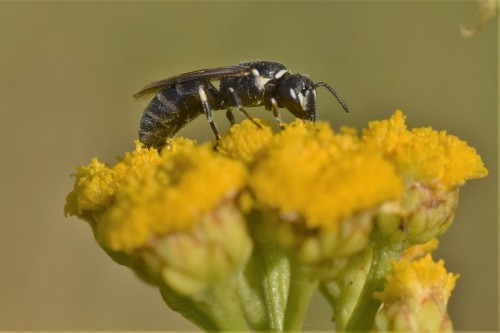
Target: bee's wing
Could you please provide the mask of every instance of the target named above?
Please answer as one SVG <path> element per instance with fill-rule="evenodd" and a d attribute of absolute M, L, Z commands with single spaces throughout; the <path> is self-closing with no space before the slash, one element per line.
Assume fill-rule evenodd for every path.
<path fill-rule="evenodd" d="M 182 74 L 162 80 L 153 82 L 144 87 L 132 97 L 136 99 L 154 94 L 173 85 L 184 82 L 198 79 L 205 80 L 219 80 L 222 78 L 233 76 L 244 76 L 250 74 L 252 69 L 248 66 L 240 64 L 240 65 L 229 66 L 209 69 L 198 70 Z"/>

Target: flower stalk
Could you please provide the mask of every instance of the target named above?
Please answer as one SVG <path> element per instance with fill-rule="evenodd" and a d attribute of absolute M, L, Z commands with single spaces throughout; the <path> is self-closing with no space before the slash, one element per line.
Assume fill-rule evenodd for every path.
<path fill-rule="evenodd" d="M 283 250 L 270 240 L 266 241 L 261 232 L 266 228 L 253 228 L 255 233 L 254 238 L 256 241 L 254 253 L 252 257 L 252 268 L 255 274 L 250 279 L 261 288 L 262 293 L 267 314 L 267 325 L 265 329 L 277 332 L 282 332 L 284 328 L 284 321 L 290 285 L 290 261 Z"/>
<path fill-rule="evenodd" d="M 304 271 L 300 264 L 294 264 L 291 265 L 291 277 L 290 290 L 287 303 L 284 324 L 284 332 L 290 332 L 301 331 L 304 324 L 305 317 L 314 292 L 318 289 L 319 279 Z"/>
<path fill-rule="evenodd" d="M 373 326 L 375 316 L 382 303 L 378 300 L 373 298 L 373 293 L 382 289 L 387 275 L 390 271 L 390 263 L 394 260 L 398 260 L 403 252 L 399 249 L 392 249 L 384 247 L 379 247 L 376 243 L 373 249 L 373 255 L 370 267 L 365 284 L 359 296 L 358 301 L 353 311 L 345 325 L 340 327 L 340 331 L 351 332 L 369 331 Z"/>
<path fill-rule="evenodd" d="M 485 176 L 487 172 L 475 150 L 454 136 L 428 128 L 407 129 L 403 112 L 397 111 L 390 119 L 371 122 L 360 136 L 355 129 L 344 128 L 336 134 L 326 122 L 313 124 L 298 120 L 275 133 L 270 125 L 258 119 L 235 125 L 216 143 L 197 144 L 192 140 L 181 138 L 170 139 L 164 150 L 146 149 L 137 144 L 136 149 L 110 167 L 94 158 L 89 165 L 78 168 L 74 189 L 67 197 L 65 213 L 79 217 L 88 222 L 98 243 L 113 260 L 132 269 L 142 280 L 157 287 L 167 305 L 207 332 L 237 331 L 270 332 L 302 331 L 312 295 L 319 289 L 331 306 L 337 331 L 386 331 L 404 329 L 416 332 L 420 329 L 439 331 L 451 329 L 451 322 L 446 312 L 446 305 L 457 276 L 446 272 L 442 262 L 433 262 L 428 253 L 437 247 L 436 239 L 451 226 L 457 204 L 459 188 L 468 180 Z M 425 299 L 418 295 L 423 289 L 428 293 Z"/>

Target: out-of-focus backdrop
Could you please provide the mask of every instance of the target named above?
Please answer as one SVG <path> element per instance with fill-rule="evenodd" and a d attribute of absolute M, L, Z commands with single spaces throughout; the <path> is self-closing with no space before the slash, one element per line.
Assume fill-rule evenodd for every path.
<path fill-rule="evenodd" d="M 498 127 L 498 23 L 494 19 L 474 38 L 466 39 L 459 34 L 460 24 L 471 26 L 476 22 L 477 3 L 471 1 L 295 2 L 202 2 L 1 2 L 0 7 L 0 132 L 2 147 L 0 170 L 0 330 L 195 330 L 194 326 L 164 306 L 157 290 L 141 282 L 128 270 L 115 264 L 96 245 L 89 228 L 83 221 L 62 216 L 65 197 L 74 184 L 70 174 L 95 156 L 109 163 L 132 148 L 145 101 L 134 101 L 131 96 L 147 82 L 202 68 L 230 65 L 243 60 L 268 59 L 283 62 L 293 71 L 308 74 L 315 81 L 329 82 L 348 103 L 353 112 L 344 114 L 332 96 L 322 89 L 318 93 L 320 118 L 331 122 L 335 129 L 344 124 L 363 129 L 368 121 L 388 117 L 399 107 L 405 112 L 410 126 L 431 126 L 458 136 L 478 150 L 490 172 L 487 178 L 469 182 L 462 190 L 455 223 L 442 239 L 436 258 L 445 258 L 447 269 L 462 274 L 448 307 L 457 330 L 498 330 L 498 202 L 497 179 Z M 331 330 L 331 312 L 318 295 L 309 314 L 306 329 Z M 207 122 L 201 117 L 182 131 L 183 135 L 201 140 L 213 139 Z M 223 131 L 229 127 L 222 111 L 214 117 Z M 263 108 L 250 110 L 252 114 L 270 117 Z"/>

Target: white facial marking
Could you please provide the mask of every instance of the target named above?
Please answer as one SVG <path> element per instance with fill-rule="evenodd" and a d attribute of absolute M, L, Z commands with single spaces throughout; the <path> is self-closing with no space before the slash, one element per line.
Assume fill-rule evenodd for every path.
<path fill-rule="evenodd" d="M 305 112 L 306 106 L 306 101 L 304 96 L 301 91 L 300 93 L 299 91 L 298 96 L 302 110 L 304 110 Z"/>
<path fill-rule="evenodd" d="M 254 68 L 254 69 L 251 70 L 252 74 L 257 77 L 257 76 L 261 75 L 260 74 L 258 70 Z"/>
<path fill-rule="evenodd" d="M 281 77 L 286 73 L 289 71 L 287 70 L 283 69 L 279 71 L 275 74 L 274 78 L 276 79 L 279 79 Z"/>
<path fill-rule="evenodd" d="M 294 89 L 290 89 L 290 96 L 294 99 L 298 98 L 297 97 L 296 93 L 295 93 Z"/>
<path fill-rule="evenodd" d="M 207 97 L 203 88 L 203 87 L 200 86 L 198 89 L 198 91 L 200 98 L 202 102 L 206 102 L 207 101 Z"/>

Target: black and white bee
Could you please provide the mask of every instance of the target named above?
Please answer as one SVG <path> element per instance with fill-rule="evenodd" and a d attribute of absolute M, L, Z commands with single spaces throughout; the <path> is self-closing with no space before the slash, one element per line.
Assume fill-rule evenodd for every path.
<path fill-rule="evenodd" d="M 317 120 L 316 88 L 325 87 L 334 95 L 344 110 L 348 113 L 348 108 L 346 104 L 331 86 L 324 82 L 314 83 L 306 76 L 299 74 L 293 74 L 281 63 L 270 61 L 250 61 L 231 66 L 200 70 L 182 74 L 163 80 L 150 83 L 133 96 L 137 98 L 156 94 L 144 111 L 140 122 L 139 137 L 144 146 L 160 149 L 166 144 L 166 139 L 173 136 L 186 125 L 201 114 L 205 115 L 217 140 L 219 140 L 219 133 L 212 116 L 212 110 L 227 109 L 226 115 L 232 125 L 235 119 L 231 109 L 236 108 L 248 118 L 253 121 L 244 107 L 263 106 L 272 112 L 277 123 L 281 126 L 281 120 L 279 108 L 287 108 L 295 117 L 313 122 Z M 220 81 L 218 90 L 211 82 L 216 80 Z"/>

